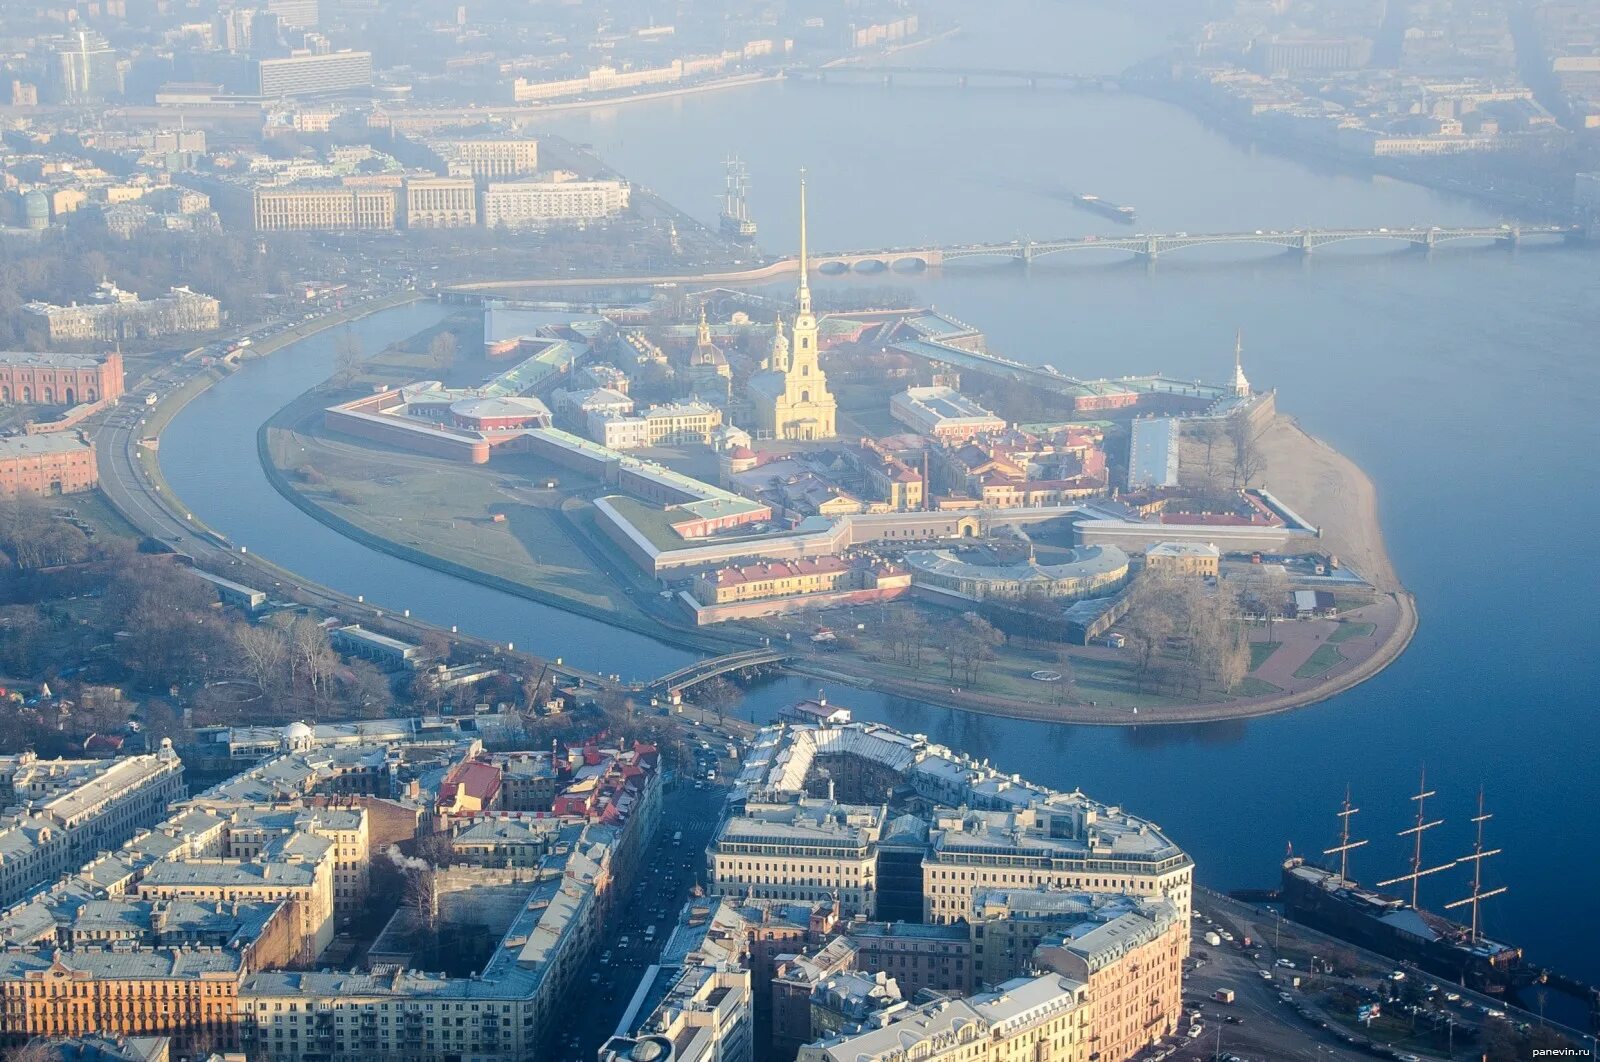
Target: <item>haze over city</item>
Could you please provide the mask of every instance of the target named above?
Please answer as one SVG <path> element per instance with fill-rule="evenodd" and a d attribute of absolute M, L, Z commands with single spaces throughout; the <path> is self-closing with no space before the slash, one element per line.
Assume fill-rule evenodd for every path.
<path fill-rule="evenodd" d="M 491 0 L 17 0 L 0 6 L 0 1057 L 18 1062 L 853 1062 L 1499 1060 L 1600 1056 L 1600 928 L 1581 885 L 1600 873 L 1590 546 L 1600 205 L 1600 5 L 1588 0 L 844 0 L 531 3 Z"/>

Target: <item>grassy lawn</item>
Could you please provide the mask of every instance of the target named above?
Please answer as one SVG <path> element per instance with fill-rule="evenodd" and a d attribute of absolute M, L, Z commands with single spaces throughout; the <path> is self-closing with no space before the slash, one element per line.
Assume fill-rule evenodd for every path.
<path fill-rule="evenodd" d="M 952 681 L 947 660 L 939 648 L 925 647 L 919 666 L 896 659 L 879 635 L 879 610 L 871 609 L 843 614 L 832 610 L 760 624 L 762 631 L 780 638 L 786 629 L 797 642 L 821 623 L 841 629 L 853 628 L 857 619 L 867 620 L 867 630 L 855 632 L 856 650 L 839 654 L 841 658 L 864 660 L 872 664 L 874 671 L 888 678 L 933 683 L 1045 704 L 1059 703 L 1059 686 L 1032 678 L 1033 671 L 1061 670 L 1054 650 L 1031 649 L 1011 644 L 1001 647 L 996 658 L 983 664 L 976 683 L 969 684 L 959 667 Z M 1076 682 L 1070 702 L 1117 708 L 1158 708 L 1218 700 L 1218 694 L 1209 690 L 1197 697 L 1190 690 L 1175 698 L 1152 688 L 1140 690 L 1132 656 L 1072 652 L 1071 662 Z M 953 613 L 923 606 L 924 615 L 934 627 L 948 621 Z"/>
<path fill-rule="evenodd" d="M 340 442 L 274 429 L 270 437 L 274 458 L 302 494 L 335 515 L 367 531 L 447 560 L 588 606 L 631 614 L 637 611 L 621 587 L 595 566 L 583 549 L 573 541 L 557 511 L 565 493 L 531 487 L 521 476 L 412 456 L 346 447 Z M 309 481 L 302 471 L 308 467 L 316 471 Z"/>
<path fill-rule="evenodd" d="M 1327 641 L 1331 644 L 1337 644 L 1353 638 L 1370 636 L 1376 630 L 1376 625 L 1368 622 L 1353 622 L 1347 621 L 1339 624 Z"/>
<path fill-rule="evenodd" d="M 1340 651 L 1333 644 L 1325 644 L 1318 647 L 1314 652 L 1294 673 L 1295 678 L 1313 678 L 1324 674 L 1345 659 Z"/>
<path fill-rule="evenodd" d="M 1248 676 L 1235 687 L 1234 692 L 1238 695 L 1244 697 L 1261 697 L 1283 692 L 1281 688 L 1271 683 L 1252 676 Z"/>
<path fill-rule="evenodd" d="M 1281 642 L 1250 643 L 1250 658 L 1249 671 L 1253 672 L 1259 669 L 1281 646 Z"/>

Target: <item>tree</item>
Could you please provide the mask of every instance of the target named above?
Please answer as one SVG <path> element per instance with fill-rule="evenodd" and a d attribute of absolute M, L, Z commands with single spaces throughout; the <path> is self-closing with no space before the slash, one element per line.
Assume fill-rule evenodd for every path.
<path fill-rule="evenodd" d="M 446 331 L 441 331 L 433 337 L 430 343 L 428 352 L 433 366 L 442 373 L 447 372 L 453 365 L 457 354 L 458 344 L 456 337 L 453 333 Z"/>
<path fill-rule="evenodd" d="M 387 677 L 371 662 L 364 660 L 353 660 L 346 666 L 342 679 L 342 692 L 345 699 L 363 718 L 387 718 L 394 705 L 393 689 Z"/>
<path fill-rule="evenodd" d="M 240 624 L 231 629 L 231 639 L 237 654 L 239 670 L 269 696 L 281 687 L 284 676 L 283 669 L 288 656 L 288 642 L 283 628 L 265 624 L 256 625 Z"/>
<path fill-rule="evenodd" d="M 1236 412 L 1228 418 L 1226 430 L 1234 450 L 1233 481 L 1236 488 L 1247 488 L 1265 470 L 1266 461 L 1257 441 L 1253 423 L 1247 412 Z"/>
<path fill-rule="evenodd" d="M 19 604 L 0 607 L 0 669 L 8 674 L 22 676 L 33 675 L 40 661 L 40 650 L 48 629 L 41 610 L 36 605 Z"/>
<path fill-rule="evenodd" d="M 286 641 L 286 661 L 290 686 L 295 689 L 301 681 L 305 682 L 312 696 L 319 696 L 323 691 L 339 660 L 331 648 L 326 630 L 318 623 L 304 616 L 297 616 L 285 622 L 281 614 L 268 620 L 283 627 Z"/>
<path fill-rule="evenodd" d="M 694 690 L 694 703 L 701 707 L 714 711 L 720 723 L 726 711 L 736 706 L 742 700 L 742 694 L 738 687 L 721 676 L 716 676 L 697 685 Z"/>
<path fill-rule="evenodd" d="M 360 374 L 364 360 L 364 345 L 359 335 L 352 331 L 344 330 L 335 339 L 335 370 L 333 378 L 336 385 L 340 387 L 349 387 Z"/>
<path fill-rule="evenodd" d="M 1061 676 L 1056 685 L 1057 704 L 1064 705 L 1076 699 L 1076 674 L 1070 651 L 1066 645 L 1060 645 L 1056 651 L 1056 669 Z"/>
<path fill-rule="evenodd" d="M 997 648 L 1005 642 L 1005 636 L 989 622 L 974 612 L 968 612 L 950 622 L 944 629 L 944 646 L 951 680 L 955 681 L 958 665 L 968 685 L 975 683 L 983 662 L 994 659 Z"/>
<path fill-rule="evenodd" d="M 1200 419 L 1195 421 L 1193 431 L 1197 440 L 1204 448 L 1204 466 L 1207 482 L 1214 481 L 1217 475 L 1215 464 L 1215 447 L 1224 434 L 1222 425 L 1216 419 Z"/>
<path fill-rule="evenodd" d="M 1155 586 L 1150 573 L 1146 572 L 1135 586 L 1133 602 L 1124 628 L 1133 645 L 1139 686 L 1142 690 L 1153 668 L 1159 652 L 1172 633 L 1173 625 L 1170 613 L 1160 600 L 1160 588 Z"/>

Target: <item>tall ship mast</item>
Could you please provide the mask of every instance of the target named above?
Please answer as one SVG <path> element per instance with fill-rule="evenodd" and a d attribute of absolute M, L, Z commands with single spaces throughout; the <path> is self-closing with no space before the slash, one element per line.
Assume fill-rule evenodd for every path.
<path fill-rule="evenodd" d="M 1341 809 L 1337 814 L 1341 821 L 1340 841 L 1339 845 L 1322 851 L 1324 855 L 1339 857 L 1339 878 L 1349 881 L 1348 865 L 1350 852 L 1369 843 L 1364 839 L 1352 841 L 1350 820 L 1360 810 L 1352 805 L 1350 789 L 1347 784 L 1345 796 Z"/>
<path fill-rule="evenodd" d="M 1323 866 L 1292 856 L 1284 862 L 1278 895 L 1287 917 L 1401 962 L 1411 963 L 1444 978 L 1495 994 L 1512 991 L 1523 977 L 1521 949 L 1488 939 L 1482 933 L 1478 905 L 1505 889 L 1483 889 L 1482 862 L 1501 850 L 1484 848 L 1483 827 L 1490 817 L 1484 811 L 1480 793 L 1478 815 L 1472 820 L 1478 831 L 1472 854 L 1438 866 L 1428 866 L 1423 852 L 1423 835 L 1442 824 L 1444 819 L 1429 819 L 1427 804 L 1437 793 L 1427 788 L 1425 774 L 1416 795 L 1410 798 L 1415 807 L 1412 824 L 1396 834 L 1412 841 L 1408 872 L 1368 887 L 1351 877 L 1350 854 L 1368 842 L 1352 838 L 1351 819 L 1360 810 L 1353 805 L 1348 789 L 1338 815 L 1340 820 L 1339 843 L 1322 851 L 1330 865 Z M 1418 906 L 1420 879 L 1468 861 L 1474 864 L 1471 895 L 1446 905 L 1445 911 L 1471 907 L 1471 925 L 1463 925 Z M 1382 890 L 1402 883 L 1411 886 L 1403 896 Z"/>
<path fill-rule="evenodd" d="M 749 213 L 747 200 L 748 186 L 748 174 L 744 163 L 735 156 L 724 160 L 725 174 L 725 187 L 721 197 L 722 203 L 720 226 L 722 233 L 729 238 L 743 242 L 753 242 L 757 234 L 757 226 Z"/>
<path fill-rule="evenodd" d="M 1426 817 L 1425 806 L 1427 800 L 1437 794 L 1426 787 L 1426 771 L 1423 767 L 1420 778 L 1418 793 L 1410 798 L 1416 805 L 1416 817 L 1414 825 L 1398 832 L 1396 836 L 1413 838 L 1414 846 L 1409 873 L 1378 882 L 1378 887 L 1383 888 L 1403 882 L 1410 882 L 1411 892 L 1410 902 L 1413 909 L 1418 905 L 1420 878 L 1454 867 L 1455 861 L 1424 869 L 1422 854 L 1423 837 L 1426 832 L 1443 824 L 1443 819 L 1429 821 Z"/>
<path fill-rule="evenodd" d="M 1478 813 L 1472 820 L 1476 828 L 1476 838 L 1473 852 L 1461 858 L 1458 862 L 1471 862 L 1473 867 L 1471 894 L 1467 897 L 1444 905 L 1447 911 L 1470 905 L 1471 916 L 1470 927 L 1471 939 L 1474 944 L 1481 939 L 1480 905 L 1482 901 L 1506 893 L 1507 887 L 1499 887 L 1484 892 L 1482 885 L 1482 874 L 1483 860 L 1501 854 L 1501 849 L 1485 850 L 1484 845 L 1484 824 L 1494 816 L 1484 811 L 1484 792 L 1480 785 L 1477 805 Z"/>

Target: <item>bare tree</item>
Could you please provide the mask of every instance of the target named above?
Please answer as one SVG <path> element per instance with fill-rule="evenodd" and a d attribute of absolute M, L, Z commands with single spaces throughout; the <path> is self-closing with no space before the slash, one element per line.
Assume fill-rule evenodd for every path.
<path fill-rule="evenodd" d="M 304 616 L 295 618 L 290 624 L 287 633 L 287 653 L 290 664 L 291 679 L 303 678 L 314 696 L 322 693 L 338 661 L 331 648 L 326 630 L 316 622 Z"/>
<path fill-rule="evenodd" d="M 1215 464 L 1215 453 L 1216 445 L 1223 433 L 1221 424 L 1213 419 L 1203 419 L 1196 422 L 1196 433 L 1199 440 L 1204 447 L 1204 469 L 1208 481 L 1215 479 L 1217 471 Z"/>
<path fill-rule="evenodd" d="M 430 343 L 428 352 L 433 366 L 441 372 L 445 372 L 453 366 L 458 350 L 458 343 L 455 335 L 447 331 L 442 331 L 435 335 Z"/>
<path fill-rule="evenodd" d="M 1234 454 L 1233 469 L 1233 483 L 1236 488 L 1246 488 L 1266 469 L 1266 459 L 1257 442 L 1254 425 L 1247 412 L 1236 412 L 1227 419 L 1227 433 L 1232 445 Z"/>
<path fill-rule="evenodd" d="M 1056 683 L 1056 698 L 1058 704 L 1064 705 L 1075 699 L 1076 691 L 1076 672 L 1070 651 L 1066 645 L 1061 645 L 1056 650 L 1055 658 L 1057 670 L 1060 676 Z"/>
<path fill-rule="evenodd" d="M 344 387 L 350 386 L 360 374 L 365 358 L 364 345 L 359 335 L 352 331 L 347 330 L 340 333 L 335 341 L 335 372 L 333 378 L 337 386 Z"/>
<path fill-rule="evenodd" d="M 713 711 L 721 723 L 726 711 L 736 706 L 742 698 L 742 694 L 738 687 L 721 676 L 717 676 L 698 684 L 695 688 L 693 698 L 695 704 Z"/>
<path fill-rule="evenodd" d="M 976 682 L 983 662 L 994 659 L 998 647 L 1004 643 L 1006 637 L 988 621 L 975 613 L 969 612 L 952 621 L 944 629 L 945 649 L 951 681 L 955 680 L 958 665 L 968 685 Z"/>
<path fill-rule="evenodd" d="M 231 639 L 236 652 L 240 670 L 266 694 L 279 688 L 284 677 L 284 667 L 288 654 L 288 645 L 284 630 L 279 627 L 264 624 L 256 625 L 241 624 L 232 630 Z"/>

